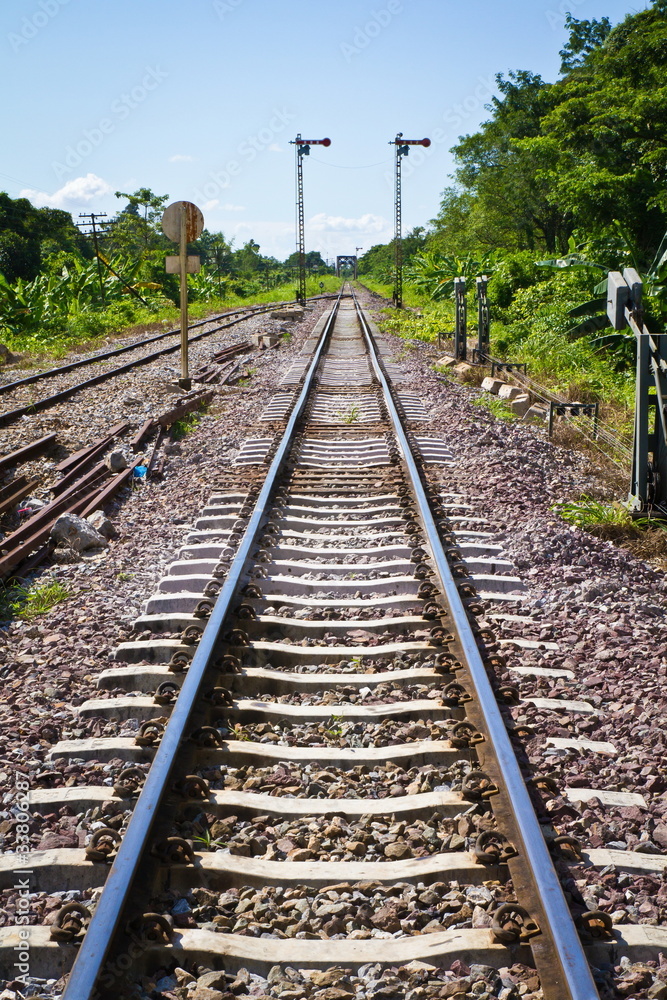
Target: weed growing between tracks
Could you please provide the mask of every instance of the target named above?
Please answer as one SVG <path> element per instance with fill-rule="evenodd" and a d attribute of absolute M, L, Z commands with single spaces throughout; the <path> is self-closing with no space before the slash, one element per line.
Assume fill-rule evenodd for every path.
<path fill-rule="evenodd" d="M 70 592 L 57 580 L 29 587 L 18 584 L 4 588 L 0 595 L 0 620 L 7 621 L 14 617 L 29 621 L 51 610 L 58 604 L 71 596 Z"/>
<path fill-rule="evenodd" d="M 346 411 L 338 411 L 336 416 L 345 423 L 349 424 L 354 422 L 360 418 L 360 410 L 358 406 L 353 405 Z"/>
<path fill-rule="evenodd" d="M 243 377 L 238 379 L 237 386 L 241 388 L 247 388 L 250 384 L 252 377 L 257 373 L 258 369 L 252 367 L 246 369 Z"/>
<path fill-rule="evenodd" d="M 486 408 L 498 418 L 509 421 L 515 421 L 519 419 L 507 402 L 494 395 L 488 394 L 471 400 L 472 405 Z"/>
<path fill-rule="evenodd" d="M 180 441 L 187 435 L 197 429 L 197 428 L 209 407 L 203 406 L 200 410 L 192 412 L 175 421 L 171 428 L 170 433 L 171 438 L 175 441 Z"/>

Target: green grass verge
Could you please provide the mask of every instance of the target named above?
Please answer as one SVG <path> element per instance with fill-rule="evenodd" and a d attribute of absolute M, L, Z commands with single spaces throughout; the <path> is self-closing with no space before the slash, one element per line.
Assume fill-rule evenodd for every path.
<path fill-rule="evenodd" d="M 519 419 L 517 415 L 511 408 L 507 402 L 492 394 L 486 394 L 470 401 L 474 405 L 487 409 L 497 417 L 507 421 L 515 421 Z"/>
<path fill-rule="evenodd" d="M 576 527 L 588 529 L 600 527 L 617 528 L 632 530 L 639 534 L 648 527 L 667 532 L 667 522 L 645 517 L 633 517 L 629 508 L 626 504 L 617 501 L 607 502 L 597 500 L 587 495 L 583 495 L 578 501 L 564 501 L 554 505 L 550 508 L 557 512 L 562 519 Z"/>
<path fill-rule="evenodd" d="M 68 599 L 72 595 L 58 580 L 45 583 L 26 587 L 18 584 L 4 588 L 0 595 L 0 620 L 7 621 L 15 617 L 29 621 L 49 611 L 59 603 Z"/>
<path fill-rule="evenodd" d="M 384 330 L 395 334 L 404 339 L 431 342 L 437 341 L 439 333 L 451 334 L 454 324 L 454 305 L 450 302 L 433 302 L 424 294 L 406 283 L 404 287 L 404 309 L 398 310 L 388 306 L 382 310 L 381 326 Z M 359 280 L 358 284 L 383 297 L 391 299 L 393 286 L 383 284 L 363 275 Z"/>
<path fill-rule="evenodd" d="M 29 367 L 63 359 L 70 350 L 95 350 L 107 343 L 132 333 L 144 335 L 179 326 L 180 310 L 172 305 L 165 305 L 154 311 L 130 299 L 104 309 L 85 312 L 69 319 L 66 328 L 54 330 L 43 329 L 34 333 L 13 335 L 5 330 L 2 340 L 10 350 L 22 355 L 21 368 Z M 220 312 L 240 307 L 295 300 L 295 286 L 291 283 L 245 298 L 232 294 L 224 298 L 192 302 L 189 306 L 189 317 L 193 322 Z M 320 281 L 324 284 L 323 294 L 335 292 L 340 288 L 341 280 L 333 274 L 307 278 L 306 291 L 309 297 L 321 294 Z"/>

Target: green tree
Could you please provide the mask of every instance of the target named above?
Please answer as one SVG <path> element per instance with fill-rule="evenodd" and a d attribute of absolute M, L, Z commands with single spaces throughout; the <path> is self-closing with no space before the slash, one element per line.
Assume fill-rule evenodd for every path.
<path fill-rule="evenodd" d="M 576 232 L 579 239 L 605 241 L 614 237 L 613 220 L 621 220 L 643 263 L 648 266 L 667 226 L 667 0 L 656 0 L 648 10 L 629 16 L 613 28 L 607 18 L 587 21 L 568 16 L 569 39 L 561 53 L 564 77 L 551 85 L 526 69 L 497 77 L 499 93 L 489 104 L 490 118 L 473 134 L 463 137 L 453 150 L 457 160 L 456 187 L 447 187 L 428 247 L 443 253 L 469 254 L 496 248 L 512 252 L 528 250 L 536 255 L 566 254 L 570 237 Z"/>
<path fill-rule="evenodd" d="M 306 270 L 312 273 L 323 274 L 331 271 L 322 257 L 320 251 L 310 251 L 305 254 L 305 262 Z M 285 267 L 290 268 L 298 267 L 299 262 L 299 256 L 298 252 L 293 252 L 285 261 Z"/>
<path fill-rule="evenodd" d="M 608 232 L 614 219 L 621 220 L 644 263 L 649 263 L 667 225 L 667 11 L 662 1 L 651 9 L 626 18 L 606 35 L 604 42 L 584 53 L 575 70 L 554 87 L 555 104 L 543 118 L 540 136 L 521 144 L 523 150 L 538 156 L 541 161 L 540 178 L 550 189 L 550 200 L 590 235 Z"/>
<path fill-rule="evenodd" d="M 611 30 L 611 21 L 607 16 L 599 20 L 578 20 L 569 12 L 566 16 L 566 25 L 570 34 L 569 40 L 560 52 L 561 62 L 561 73 L 566 75 L 585 63 L 587 56 L 604 43 Z"/>
<path fill-rule="evenodd" d="M 40 250 L 38 242 L 10 230 L 0 231 L 0 272 L 9 282 L 13 282 L 20 278 L 31 280 L 38 274 L 40 266 Z"/>
<path fill-rule="evenodd" d="M 161 220 L 165 205 L 169 199 L 168 195 L 158 196 L 149 188 L 143 187 L 131 194 L 116 191 L 114 196 L 126 199 L 128 203 L 115 220 L 111 241 L 115 249 L 129 256 L 136 256 L 137 252 L 166 249 L 171 244 L 162 233 Z"/>
<path fill-rule="evenodd" d="M 266 259 L 259 253 L 260 249 L 260 245 L 255 242 L 254 239 L 250 239 L 243 247 L 233 253 L 233 263 L 235 272 L 242 276 L 247 277 L 260 274 L 266 269 Z"/>
<path fill-rule="evenodd" d="M 74 224 L 70 214 L 62 210 L 50 208 L 36 208 L 27 198 L 11 199 L 5 192 L 0 192 L 0 271 L 9 280 L 23 279 L 32 281 L 39 272 L 41 262 L 51 254 L 63 251 L 74 255 L 80 260 L 91 255 L 86 242 Z"/>
<path fill-rule="evenodd" d="M 393 278 L 395 255 L 394 239 L 388 243 L 375 245 L 359 258 L 358 265 L 358 274 L 363 275 L 368 275 L 383 283 L 390 283 Z M 416 256 L 422 252 L 427 243 L 427 235 L 424 227 L 416 226 L 403 237 L 402 257 L 404 265 L 408 267 Z"/>
<path fill-rule="evenodd" d="M 496 77 L 501 97 L 493 97 L 489 109 L 493 115 L 475 134 L 463 137 L 453 149 L 458 165 L 456 176 L 462 191 L 473 198 L 467 203 L 468 220 L 475 233 L 485 233 L 488 248 L 504 246 L 513 249 L 539 249 L 556 250 L 568 235 L 569 218 L 551 201 L 549 184 L 542 177 L 542 150 L 521 144 L 522 140 L 540 137 L 542 120 L 553 105 L 553 88 L 538 75 L 523 70 Z M 461 201 L 449 204 L 460 210 Z"/>
<path fill-rule="evenodd" d="M 386 244 L 378 244 L 373 246 L 360 257 L 358 263 L 358 272 L 359 276 L 367 275 L 385 283 L 391 281 L 394 255 L 393 242 Z"/>

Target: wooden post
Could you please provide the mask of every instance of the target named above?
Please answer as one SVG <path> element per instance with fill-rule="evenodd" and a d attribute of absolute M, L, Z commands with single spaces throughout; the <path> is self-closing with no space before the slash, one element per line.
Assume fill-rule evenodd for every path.
<path fill-rule="evenodd" d="M 181 377 L 178 384 L 188 392 L 191 388 L 192 383 L 189 376 L 188 355 L 188 300 L 187 277 L 187 203 L 182 203 L 180 207 L 180 245 L 179 249 L 180 263 L 180 313 L 181 335 Z"/>

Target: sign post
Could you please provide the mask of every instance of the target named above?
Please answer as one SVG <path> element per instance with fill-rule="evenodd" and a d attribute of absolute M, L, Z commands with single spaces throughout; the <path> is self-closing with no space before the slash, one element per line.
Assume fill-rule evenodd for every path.
<path fill-rule="evenodd" d="M 188 363 L 188 314 L 187 273 L 197 273 L 200 267 L 199 256 L 188 256 L 187 251 L 188 244 L 200 236 L 204 226 L 203 215 L 197 206 L 190 202 L 181 201 L 170 204 L 165 210 L 162 219 L 162 230 L 168 238 L 179 244 L 179 256 L 169 256 L 166 260 L 166 273 L 180 273 L 180 314 L 181 336 L 181 376 L 178 384 L 187 391 L 191 388 Z"/>

